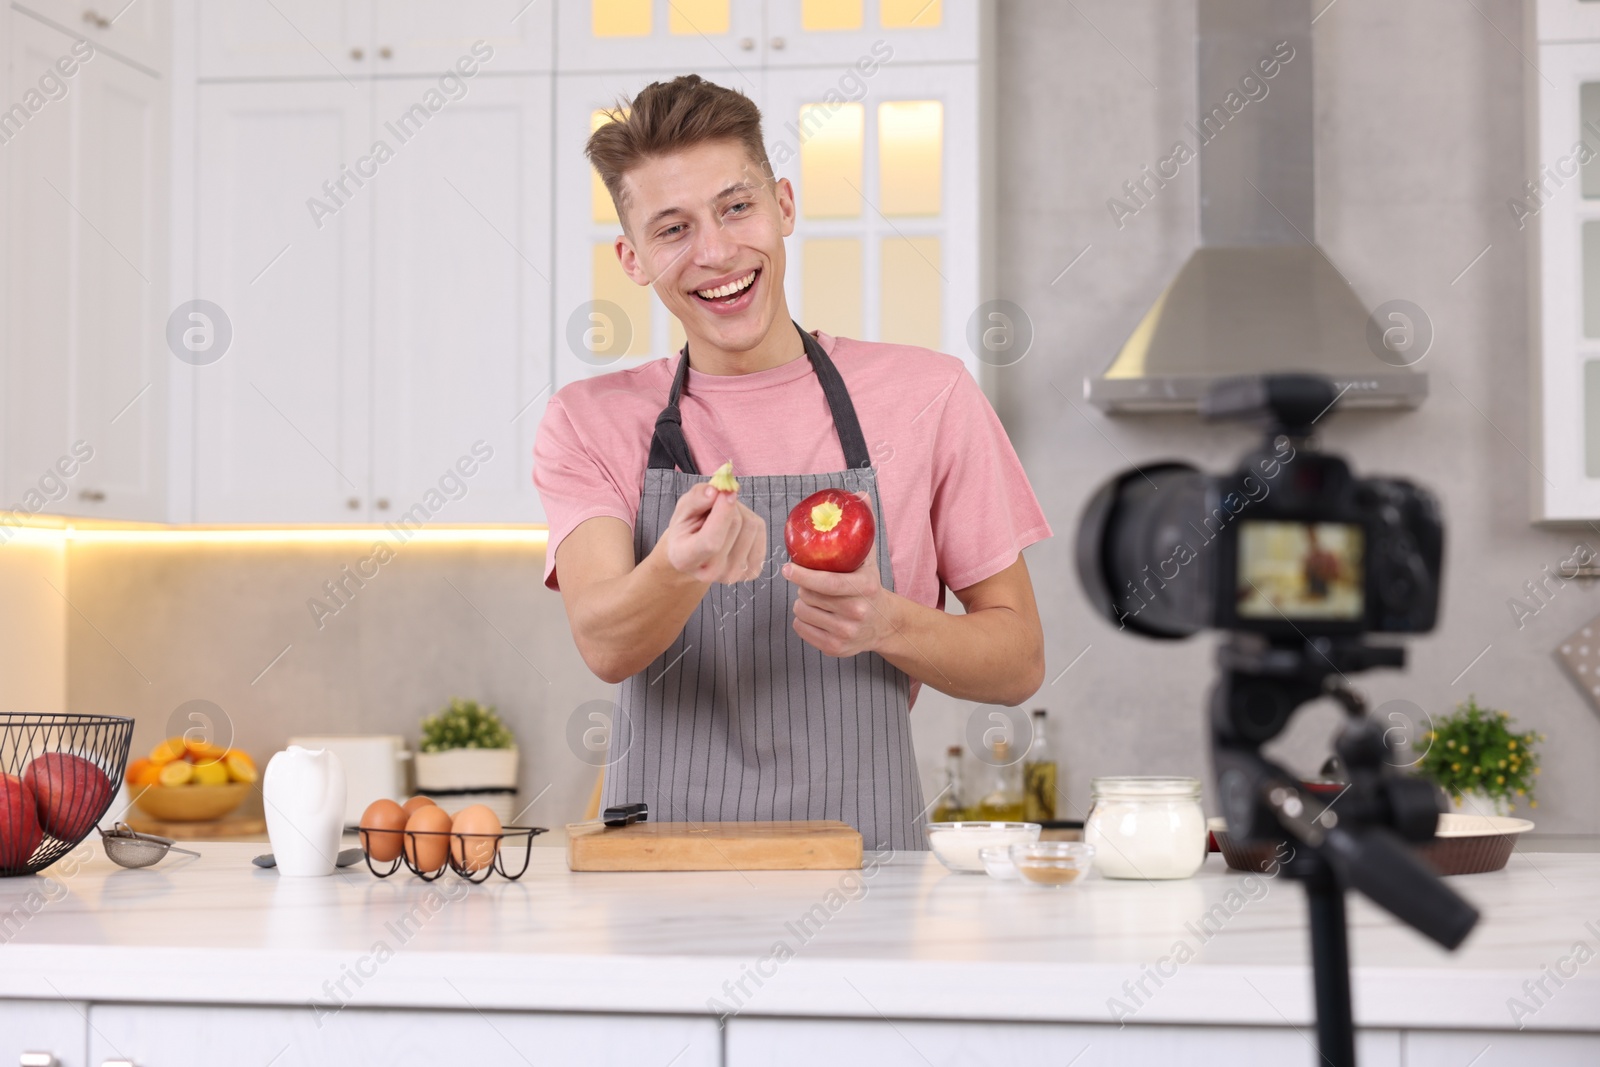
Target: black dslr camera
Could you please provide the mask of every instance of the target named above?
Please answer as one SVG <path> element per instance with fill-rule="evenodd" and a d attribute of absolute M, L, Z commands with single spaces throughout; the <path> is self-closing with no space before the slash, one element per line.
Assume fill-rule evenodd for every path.
<path fill-rule="evenodd" d="M 1078 571 L 1092 604 L 1122 626 L 1156 639 L 1184 637 L 1206 628 L 1281 637 L 1426 632 L 1436 625 L 1443 549 L 1443 525 L 1433 495 L 1401 479 L 1355 478 L 1344 459 L 1305 447 L 1312 426 L 1334 403 L 1328 381 L 1298 374 L 1222 381 L 1205 397 L 1201 413 L 1212 419 L 1270 418 L 1268 439 L 1230 474 L 1209 476 L 1186 464 L 1169 463 L 1123 473 L 1101 488 L 1086 508 L 1078 543 Z"/>
<path fill-rule="evenodd" d="M 1339 399 L 1330 380 L 1310 375 L 1277 375 L 1221 381 L 1203 398 L 1201 412 L 1209 418 L 1257 419 L 1266 423 L 1265 443 L 1230 474 L 1210 477 L 1185 464 L 1169 463 L 1121 473 L 1094 495 L 1084 512 L 1077 548 L 1079 576 L 1093 606 L 1121 627 L 1152 638 L 1183 638 L 1210 627 L 1227 632 L 1217 652 L 1219 675 L 1208 702 L 1211 751 L 1220 807 L 1235 841 L 1293 843 L 1283 874 L 1305 882 L 1308 892 L 1320 1055 L 1332 1067 L 1355 1064 L 1343 890 L 1350 886 L 1448 949 L 1460 945 L 1479 915 L 1415 856 L 1407 844 L 1432 839 L 1444 797 L 1434 784 L 1401 771 L 1382 727 L 1367 717 L 1364 698 L 1350 686 L 1346 675 L 1371 668 L 1404 666 L 1404 648 L 1365 642 L 1365 633 L 1426 633 L 1438 616 L 1444 526 L 1432 495 L 1402 479 L 1356 479 L 1343 459 L 1314 450 L 1311 430 Z M 1278 735 L 1301 704 L 1324 695 L 1338 701 L 1349 715 L 1334 744 L 1344 788 L 1333 797 L 1307 790 L 1298 775 L 1261 755 L 1260 746 Z"/>

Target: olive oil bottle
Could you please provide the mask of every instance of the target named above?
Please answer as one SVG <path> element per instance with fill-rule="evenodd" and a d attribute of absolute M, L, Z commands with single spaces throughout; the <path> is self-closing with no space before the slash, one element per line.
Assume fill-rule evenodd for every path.
<path fill-rule="evenodd" d="M 1048 742 L 1047 713 L 1043 708 L 1032 710 L 1032 738 L 1030 747 L 1024 761 L 1025 821 L 1036 822 L 1055 820 L 1059 784 L 1056 758 Z"/>
<path fill-rule="evenodd" d="M 979 800 L 971 817 L 979 821 L 1022 821 L 1025 809 L 1021 761 L 1012 757 L 1010 744 L 1004 740 L 996 740 L 993 744 L 991 754 L 990 788 Z"/>
<path fill-rule="evenodd" d="M 945 789 L 934 807 L 931 818 L 932 822 L 955 822 L 965 820 L 968 816 L 962 782 L 962 749 L 958 744 L 947 748 L 945 775 Z"/>

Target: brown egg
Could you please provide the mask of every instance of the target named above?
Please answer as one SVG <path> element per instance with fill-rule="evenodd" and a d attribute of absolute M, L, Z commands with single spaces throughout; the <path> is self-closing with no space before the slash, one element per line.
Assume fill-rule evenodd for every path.
<path fill-rule="evenodd" d="M 406 823 L 405 848 L 406 857 L 417 870 L 426 873 L 437 871 L 445 865 L 448 853 L 448 833 L 451 828 L 450 816 L 435 805 L 430 804 L 421 807 L 412 813 Z"/>
<path fill-rule="evenodd" d="M 407 821 L 406 813 L 398 803 L 388 799 L 380 799 L 369 805 L 361 816 L 360 827 L 361 844 L 368 857 L 377 862 L 391 862 L 399 856 L 402 848 L 402 833 Z"/>
<path fill-rule="evenodd" d="M 455 815 L 452 825 L 451 856 L 457 868 L 470 872 L 479 871 L 492 864 L 498 849 L 502 826 L 496 814 L 484 804 L 470 805 Z"/>
<path fill-rule="evenodd" d="M 412 797 L 405 802 L 402 809 L 408 818 L 420 807 L 435 805 L 435 801 L 425 796 L 420 795 Z"/>

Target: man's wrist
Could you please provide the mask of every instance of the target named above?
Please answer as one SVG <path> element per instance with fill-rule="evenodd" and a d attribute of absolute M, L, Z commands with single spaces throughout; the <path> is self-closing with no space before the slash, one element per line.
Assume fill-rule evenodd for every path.
<path fill-rule="evenodd" d="M 642 563 L 651 579 L 668 587 L 686 590 L 697 589 L 703 593 L 712 584 L 696 578 L 677 569 L 671 562 L 667 554 L 667 537 L 663 536 Z"/>

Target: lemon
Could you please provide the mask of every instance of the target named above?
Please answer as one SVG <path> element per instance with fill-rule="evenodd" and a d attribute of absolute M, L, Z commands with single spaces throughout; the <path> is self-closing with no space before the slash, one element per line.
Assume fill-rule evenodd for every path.
<path fill-rule="evenodd" d="M 227 768 L 221 761 L 194 765 L 192 779 L 194 783 L 202 785 L 219 785 L 226 784 L 229 778 Z"/>
<path fill-rule="evenodd" d="M 252 783 L 257 781 L 258 775 L 256 767 L 250 757 L 243 752 L 231 751 L 224 761 L 229 777 L 234 781 L 246 783 Z"/>
<path fill-rule="evenodd" d="M 158 780 L 161 785 L 171 787 L 182 786 L 190 783 L 194 776 L 195 770 L 194 766 L 181 759 L 164 764 L 161 768 Z"/>

